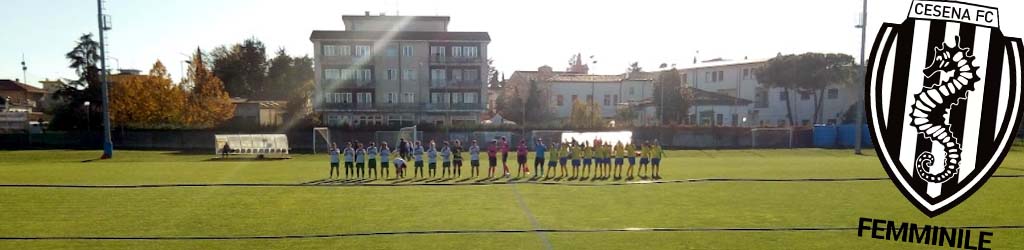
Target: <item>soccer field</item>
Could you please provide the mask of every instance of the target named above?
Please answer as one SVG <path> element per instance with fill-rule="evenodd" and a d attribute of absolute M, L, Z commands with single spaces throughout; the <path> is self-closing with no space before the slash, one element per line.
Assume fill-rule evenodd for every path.
<path fill-rule="evenodd" d="M 98 151 L 0 151 L 0 249 L 548 249 L 927 249 L 922 245 L 857 237 L 858 218 L 865 217 L 943 226 L 1024 226 L 1024 148 L 1014 149 L 988 183 L 963 204 L 931 220 L 904 198 L 888 178 L 871 150 L 867 156 L 854 156 L 850 150 L 799 149 L 795 150 L 703 150 L 671 151 L 663 164 L 662 182 L 611 180 L 514 180 L 481 181 L 477 179 L 382 181 L 354 184 L 320 181 L 328 175 L 327 155 L 294 155 L 293 159 L 273 161 L 210 161 L 213 156 L 151 151 L 118 151 L 115 160 L 82 162 L 99 156 Z M 993 232 L 992 249 L 1024 249 L 1024 229 L 985 229 Z"/>

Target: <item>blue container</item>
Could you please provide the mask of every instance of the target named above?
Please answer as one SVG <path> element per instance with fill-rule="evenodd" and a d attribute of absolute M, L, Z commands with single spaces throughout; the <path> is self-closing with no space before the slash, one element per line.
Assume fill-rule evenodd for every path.
<path fill-rule="evenodd" d="M 852 124 L 847 124 L 838 126 L 838 136 L 839 146 L 847 148 L 852 148 L 856 143 L 856 126 Z M 864 147 L 872 147 L 873 144 L 871 139 L 870 130 L 866 124 L 862 125 L 861 146 Z"/>
<path fill-rule="evenodd" d="M 867 124 L 865 124 L 864 126 L 863 124 L 862 145 L 864 147 L 873 147 L 873 143 L 871 133 Z"/>
<path fill-rule="evenodd" d="M 837 137 L 837 131 L 835 126 L 827 125 L 815 125 L 813 132 L 813 143 L 815 147 L 822 148 L 832 148 L 836 147 Z"/>

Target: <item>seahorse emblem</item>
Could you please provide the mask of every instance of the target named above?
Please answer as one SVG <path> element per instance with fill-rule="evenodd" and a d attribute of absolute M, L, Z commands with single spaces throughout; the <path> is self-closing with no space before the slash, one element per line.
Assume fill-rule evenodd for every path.
<path fill-rule="evenodd" d="M 946 44 L 935 48 L 934 60 L 925 68 L 923 73 L 929 78 L 939 74 L 940 79 L 939 83 L 927 86 L 915 96 L 910 115 L 912 125 L 927 139 L 941 144 L 944 148 L 946 155 L 942 172 L 934 174 L 929 171 L 929 167 L 934 164 L 935 158 L 931 152 L 925 151 L 918 156 L 915 161 L 915 167 L 917 175 L 924 180 L 933 183 L 944 183 L 958 174 L 962 149 L 959 140 L 950 130 L 951 126 L 946 119 L 952 107 L 960 105 L 960 101 L 968 99 L 968 93 L 974 91 L 974 84 L 981 80 L 977 73 L 979 67 L 974 65 L 975 58 L 969 48 L 960 48 L 960 39 L 958 35 L 953 46 Z"/>

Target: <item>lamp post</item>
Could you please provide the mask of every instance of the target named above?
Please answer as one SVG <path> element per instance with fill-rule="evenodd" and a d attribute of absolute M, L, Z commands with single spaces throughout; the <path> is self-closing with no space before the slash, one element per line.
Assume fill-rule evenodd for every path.
<path fill-rule="evenodd" d="M 862 143 L 864 107 L 864 89 L 862 85 L 865 81 L 860 81 L 856 86 L 862 86 L 857 88 L 858 96 L 856 107 L 857 112 L 856 116 L 855 139 L 855 154 L 862 155 Z M 867 10 L 867 0 L 863 0 L 863 5 L 861 23 L 857 27 L 861 29 L 861 42 L 860 65 L 860 69 L 864 70 L 866 38 Z M 861 72 L 860 76 L 864 77 L 866 72 Z"/>
<path fill-rule="evenodd" d="M 100 74 L 102 98 L 104 135 L 103 142 L 103 152 L 102 159 L 107 159 L 112 158 L 113 150 L 113 145 L 111 137 L 111 126 L 109 112 L 109 88 L 107 80 L 108 76 L 106 65 L 106 61 L 104 35 L 105 31 L 112 29 L 107 22 L 109 20 L 103 13 L 103 0 L 97 0 L 99 35 L 101 76 Z"/>

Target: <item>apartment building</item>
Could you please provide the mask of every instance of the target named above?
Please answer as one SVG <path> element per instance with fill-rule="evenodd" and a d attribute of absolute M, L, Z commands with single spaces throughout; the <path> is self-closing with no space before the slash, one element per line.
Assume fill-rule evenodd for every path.
<path fill-rule="evenodd" d="M 351 125 L 355 126 L 406 125 L 425 123 L 442 125 L 480 122 L 481 114 L 485 111 L 488 67 L 487 60 L 487 49 L 490 39 L 488 32 L 454 32 L 448 30 L 449 16 L 375 16 L 367 15 L 342 15 L 345 30 L 313 30 L 310 39 L 314 46 L 315 78 L 314 108 L 328 126 Z"/>

